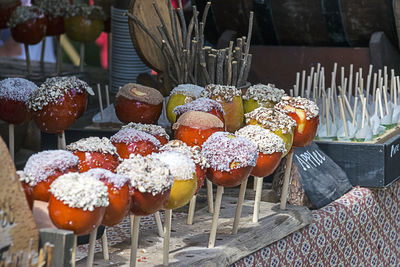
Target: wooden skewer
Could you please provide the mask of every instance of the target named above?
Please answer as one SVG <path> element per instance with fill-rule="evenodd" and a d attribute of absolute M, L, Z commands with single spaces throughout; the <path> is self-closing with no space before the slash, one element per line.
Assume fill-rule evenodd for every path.
<path fill-rule="evenodd" d="M 106 102 L 108 108 L 110 106 L 110 102 L 109 89 L 108 85 L 105 85 Z"/>
<path fill-rule="evenodd" d="M 240 187 L 239 195 L 236 209 L 234 221 L 232 230 L 232 234 L 236 235 L 238 231 L 243 204 L 246 190 L 248 179 L 247 177 L 242 183 Z"/>
<path fill-rule="evenodd" d="M 353 112 L 349 102 L 346 95 L 345 94 L 343 95 L 346 108 L 348 112 L 351 117 L 351 119 L 355 119 L 353 118 L 357 115 L 355 114 L 353 114 Z"/>
<path fill-rule="evenodd" d="M 220 210 L 223 192 L 223 187 L 218 185 L 217 190 L 215 204 L 215 206 L 213 216 L 212 223 L 209 240 L 208 247 L 209 248 L 214 248 L 215 244 L 216 235 Z"/>
<path fill-rule="evenodd" d="M 164 266 L 168 266 L 169 262 L 169 252 L 170 238 L 171 228 L 172 214 L 172 210 L 168 209 L 169 210 L 165 210 L 165 217 L 164 232 L 163 251 L 163 264 Z"/>
<path fill-rule="evenodd" d="M 390 93 L 390 101 L 394 102 L 392 101 L 394 101 L 393 96 L 393 94 L 395 83 L 394 69 L 391 69 L 391 78 Z"/>
<path fill-rule="evenodd" d="M 330 105 L 329 100 L 330 97 L 328 97 L 325 99 L 326 103 L 326 125 L 327 137 L 329 137 L 330 132 L 329 117 L 330 110 L 329 103 Z"/>
<path fill-rule="evenodd" d="M 159 211 L 158 211 L 154 213 L 154 216 L 156 223 L 158 231 L 158 235 L 161 237 L 165 236 L 164 235 L 163 227 L 162 225 L 160 213 Z"/>
<path fill-rule="evenodd" d="M 299 85 L 300 79 L 300 74 L 298 71 L 296 74 L 296 85 L 294 93 L 295 96 L 298 96 L 298 94 L 300 83 Z"/>
<path fill-rule="evenodd" d="M 207 179 L 207 193 L 208 207 L 208 211 L 209 213 L 213 213 L 214 212 L 213 199 L 213 186 L 212 182 Z"/>
<path fill-rule="evenodd" d="M 322 96 L 322 122 L 324 125 L 325 121 L 326 107 L 326 96 L 324 93 Z"/>
<path fill-rule="evenodd" d="M 354 92 L 354 97 L 356 97 L 358 92 L 357 91 L 358 87 L 359 89 L 359 72 L 357 72 L 356 75 L 355 85 Z M 351 100 L 350 98 L 349 100 Z"/>
<path fill-rule="evenodd" d="M 378 111 L 378 101 L 376 97 L 375 102 L 375 110 L 374 114 L 377 115 Z M 377 92 L 378 90 L 377 95 L 379 91 L 379 90 L 378 88 Z"/>
<path fill-rule="evenodd" d="M 385 106 L 386 114 L 389 114 L 389 110 L 387 96 L 387 87 L 385 86 L 383 86 L 382 92 L 383 94 Z"/>
<path fill-rule="evenodd" d="M 384 85 L 386 89 L 384 90 L 387 90 L 388 86 L 388 79 L 387 66 L 384 66 L 384 77 L 383 75 L 384 79 Z"/>
<path fill-rule="evenodd" d="M 41 267 L 45 265 L 45 259 L 44 248 L 41 248 L 39 252 L 38 263 L 38 267 Z M 14 254 L 12 254 L 12 261 L 11 266 L 13 267 L 15 266 L 14 259 Z"/>
<path fill-rule="evenodd" d="M 187 223 L 188 225 L 192 225 L 193 223 L 194 216 L 196 204 L 196 195 L 194 195 L 190 201 L 188 215 L 187 219 Z"/>
<path fill-rule="evenodd" d="M 280 209 L 285 211 L 287 203 L 287 199 L 290 183 L 291 169 L 292 165 L 294 148 L 292 148 L 288 154 L 287 156 L 285 173 L 284 174 L 284 179 L 282 188 L 282 192 L 280 202 Z"/>
<path fill-rule="evenodd" d="M 382 98 L 380 89 L 377 89 L 377 95 L 379 107 L 381 119 L 383 119 L 384 116 L 382 104 Z"/>
<path fill-rule="evenodd" d="M 352 92 L 353 78 L 353 64 L 350 64 L 350 71 L 349 80 L 348 95 L 348 99 L 351 99 Z"/>
<path fill-rule="evenodd" d="M 294 95 L 294 90 L 292 89 L 290 89 L 290 93 L 289 93 L 292 98 Z M 294 85 L 294 89 L 296 86 L 297 85 Z"/>
<path fill-rule="evenodd" d="M 56 38 L 56 72 L 58 76 L 61 73 L 62 69 L 62 52 L 61 48 L 60 35 L 57 35 Z M 109 64 L 111 64 L 110 61 Z"/>
<path fill-rule="evenodd" d="M 55 246 L 51 244 L 47 244 L 47 260 L 46 267 L 51 267 L 52 263 L 52 254 L 54 247 Z"/>
<path fill-rule="evenodd" d="M 105 119 L 104 118 L 103 106 L 102 99 L 101 88 L 100 84 L 97 84 L 98 97 L 100 110 L 101 120 Z"/>
<path fill-rule="evenodd" d="M 254 178 L 257 182 L 257 186 L 255 198 L 253 213 L 253 217 L 252 219 L 253 223 L 254 223 L 258 222 L 259 218 L 260 205 L 262 192 L 263 181 L 263 177 L 254 177 Z"/>
<path fill-rule="evenodd" d="M 373 85 L 372 89 L 373 95 L 372 97 L 373 101 L 376 101 L 376 96 L 375 98 L 376 92 L 377 76 L 376 72 L 375 74 L 374 72 L 373 81 Z"/>
<path fill-rule="evenodd" d="M 80 58 L 79 71 L 82 72 L 84 71 L 84 66 L 85 50 L 85 45 L 84 43 L 80 43 Z"/>
<path fill-rule="evenodd" d="M 88 257 L 86 266 L 88 267 L 92 267 L 93 266 L 94 258 L 94 254 L 95 248 L 96 238 L 98 227 L 97 227 L 90 233 L 89 240 Z"/>
<path fill-rule="evenodd" d="M 347 126 L 347 122 L 345 113 L 343 104 L 341 96 L 338 96 L 338 98 L 339 110 L 342 118 L 344 130 L 345 132 L 345 136 L 347 137 L 349 136 Z"/>
<path fill-rule="evenodd" d="M 306 72 L 304 69 L 302 72 L 302 84 L 301 91 L 301 95 L 302 99 L 304 97 L 305 83 L 306 76 Z"/>
<path fill-rule="evenodd" d="M 140 223 L 141 217 L 139 216 L 130 215 L 131 221 L 131 243 L 130 262 L 130 267 L 135 267 L 137 262 L 137 251 L 138 245 L 139 233 Z"/>
<path fill-rule="evenodd" d="M 308 98 L 310 98 L 311 85 L 312 81 L 311 76 L 308 76 L 307 79 L 307 83 L 306 98 L 310 99 Z"/>
<path fill-rule="evenodd" d="M 400 78 L 398 75 L 395 80 L 396 80 L 396 84 L 394 90 L 394 105 L 397 106 L 398 95 L 400 88 Z"/>
<path fill-rule="evenodd" d="M 365 117 L 366 113 L 366 103 L 365 98 L 361 96 L 361 101 L 363 106 L 362 107 L 362 119 L 361 128 L 364 128 Z"/>
<path fill-rule="evenodd" d="M 40 61 L 40 65 L 43 66 L 44 64 L 45 51 L 46 45 L 46 38 L 47 37 L 43 38 L 42 43 L 41 52 Z"/>
<path fill-rule="evenodd" d="M 353 110 L 353 114 L 357 114 L 357 109 L 358 97 L 355 97 L 355 100 Z M 353 118 L 352 122 L 353 126 L 356 126 L 356 116 L 353 116 Z"/>
<path fill-rule="evenodd" d="M 25 51 L 25 55 L 26 59 L 27 69 L 28 75 L 31 75 L 32 71 L 31 73 L 31 62 L 30 57 L 29 46 L 28 44 L 24 44 Z"/>
<path fill-rule="evenodd" d="M 14 136 L 14 124 L 9 124 L 9 150 L 11 157 L 14 162 L 15 158 L 15 148 L 14 143 L 15 145 Z"/>
<path fill-rule="evenodd" d="M 109 254 L 108 240 L 107 235 L 107 227 L 106 229 L 105 227 L 104 232 L 102 236 L 102 246 L 103 256 L 104 260 L 108 260 L 110 259 Z"/>
<path fill-rule="evenodd" d="M 368 102 L 370 91 L 371 76 L 369 74 L 367 77 L 367 83 L 366 94 L 366 98 L 367 104 Z"/>
<path fill-rule="evenodd" d="M 345 70 L 343 66 L 341 68 L 341 84 L 342 88 L 344 88 L 344 84 Z"/>
<path fill-rule="evenodd" d="M 65 150 L 66 148 L 65 132 L 64 129 L 63 131 L 57 134 L 58 144 L 58 149 L 60 149 Z"/>

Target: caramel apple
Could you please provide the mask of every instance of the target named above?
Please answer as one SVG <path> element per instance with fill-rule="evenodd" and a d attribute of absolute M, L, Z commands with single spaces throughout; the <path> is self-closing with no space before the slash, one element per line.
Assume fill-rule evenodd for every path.
<path fill-rule="evenodd" d="M 258 125 L 264 128 L 269 130 L 283 139 L 285 143 L 286 148 L 286 152 L 281 156 L 284 157 L 289 152 L 291 148 L 293 143 L 294 129 L 296 126 L 296 121 L 284 113 L 280 112 L 273 108 L 268 108 L 260 107 L 250 112 L 245 114 L 246 120 L 247 125 Z"/>
<path fill-rule="evenodd" d="M 227 132 L 216 132 L 203 144 L 202 153 L 205 157 L 210 165 L 207 171 L 207 178 L 215 184 L 219 186 L 230 187 L 234 187 L 242 183 L 249 176 L 251 171 L 256 164 L 258 155 L 257 146 L 247 139 Z"/>
<path fill-rule="evenodd" d="M 64 174 L 71 172 L 77 172 L 79 171 L 78 167 L 79 159 L 69 151 L 61 150 L 50 150 L 37 153 L 31 156 L 28 160 L 24 168 L 25 176 L 20 177 L 22 183 L 28 185 L 32 188 L 32 197 L 34 200 L 49 201 L 50 196 L 49 189 L 54 180 Z"/>
<path fill-rule="evenodd" d="M 7 27 L 7 23 L 9 20 L 11 16 L 11 15 L 16 8 L 21 5 L 21 1 L 19 0 L 2 0 L 0 3 L 0 29 L 8 28 Z"/>
<path fill-rule="evenodd" d="M 8 78 L 0 81 L 0 119 L 1 119 L 11 124 L 18 124 L 23 123 L 29 120 L 31 116 L 27 109 L 27 102 L 30 94 L 37 89 L 37 86 L 33 83 L 27 80 L 20 78 Z"/>
<path fill-rule="evenodd" d="M 42 9 L 34 6 L 18 6 L 11 15 L 8 25 L 11 30 L 11 34 L 13 38 L 16 42 L 32 45 L 39 43 L 46 35 L 47 21 L 46 17 Z"/>
<path fill-rule="evenodd" d="M 117 169 L 118 174 L 130 177 L 131 197 L 132 201 L 130 210 L 132 214 L 139 216 L 146 216 L 154 213 L 165 207 L 168 202 L 171 188 L 174 180 L 167 165 L 158 159 L 151 156 L 143 157 L 139 155 L 132 155 L 130 159 L 124 160 Z"/>
<path fill-rule="evenodd" d="M 153 136 L 147 133 L 130 128 L 126 128 L 119 131 L 110 138 L 112 144 L 116 147 L 117 151 L 121 158 L 127 159 L 132 154 L 138 154 L 144 156 L 148 155 L 154 152 L 158 152 L 159 148 L 161 147 L 161 143 Z"/>
<path fill-rule="evenodd" d="M 205 88 L 192 84 L 181 84 L 177 86 L 170 92 L 170 95 L 166 110 L 168 119 L 171 123 L 175 123 L 176 121 L 176 114 L 172 111 L 176 108 L 175 107 L 189 103 L 194 100 L 200 97 L 201 93 L 204 89 Z"/>
<path fill-rule="evenodd" d="M 84 43 L 94 42 L 100 35 L 103 29 L 103 25 L 104 13 L 101 7 L 93 5 L 87 6 L 89 5 L 81 4 L 79 5 L 70 5 L 67 10 L 67 14 L 64 20 L 64 25 L 66 34 L 71 40 L 79 42 Z"/>
<path fill-rule="evenodd" d="M 258 177 L 264 177 L 269 175 L 273 173 L 279 164 L 282 157 L 282 154 L 286 152 L 285 144 L 282 138 L 273 133 L 272 132 L 257 125 L 248 125 L 238 130 L 235 134 L 242 137 L 246 138 L 252 142 L 257 145 L 258 153 L 257 163 L 251 172 L 251 175 Z"/>
<path fill-rule="evenodd" d="M 36 0 L 32 3 L 41 8 L 45 12 L 47 19 L 47 25 L 46 36 L 53 36 L 60 35 L 65 33 L 64 22 L 64 17 L 67 13 L 67 10 L 70 4 L 68 0 Z"/>
<path fill-rule="evenodd" d="M 186 104 L 175 107 L 173 111 L 176 115 L 177 119 L 184 113 L 188 111 L 198 111 L 208 113 L 216 116 L 224 123 L 225 123 L 224 118 L 225 113 L 223 109 L 221 104 L 214 100 L 207 98 L 202 97 L 195 100 Z"/>
<path fill-rule="evenodd" d="M 115 104 L 115 108 L 116 114 L 119 120 L 125 123 L 133 122 L 140 123 L 153 124 L 157 123 L 162 111 L 163 103 L 163 97 L 159 91 L 153 88 L 137 84 L 132 83 L 128 83 L 121 88 L 120 89 L 116 96 Z"/>
<path fill-rule="evenodd" d="M 61 176 L 53 182 L 50 188 L 51 195 L 48 208 L 50 219 L 57 228 L 73 231 L 77 235 L 81 235 L 88 234 L 99 226 L 103 219 L 106 209 L 109 203 L 107 186 L 102 182 L 91 176 L 86 173 L 81 174 L 77 173 L 70 173 Z"/>
<path fill-rule="evenodd" d="M 113 226 L 121 222 L 122 220 L 129 211 L 131 202 L 130 192 L 129 188 L 130 180 L 127 176 L 116 174 L 105 169 L 96 168 L 88 171 L 87 174 L 93 177 L 102 182 L 107 186 L 108 190 L 109 205 L 106 208 L 104 216 L 102 222 L 103 225 L 108 226 Z"/>
<path fill-rule="evenodd" d="M 129 124 L 122 126 L 121 130 L 122 129 L 127 128 L 131 128 L 140 131 L 153 135 L 154 137 L 160 141 L 161 145 L 163 145 L 167 144 L 170 138 L 163 127 L 159 126 L 160 125 L 148 124 L 136 123 L 130 122 Z"/>
<path fill-rule="evenodd" d="M 197 184 L 197 188 L 194 195 L 196 195 L 202 186 L 204 182 L 206 176 L 206 172 L 209 165 L 206 159 L 202 154 L 200 146 L 188 146 L 183 142 L 179 140 L 173 140 L 160 148 L 160 152 L 169 151 L 173 151 L 184 154 L 186 156 L 192 159 L 195 164 L 196 168 Z"/>
<path fill-rule="evenodd" d="M 243 104 L 241 96 L 242 91 L 233 86 L 228 86 L 211 84 L 206 86 L 204 91 L 202 92 L 202 96 L 210 98 L 219 102 L 222 106 L 225 113 L 224 117 L 226 129 L 229 132 L 233 132 L 240 128 L 243 124 L 244 117 L 244 113 Z"/>
<path fill-rule="evenodd" d="M 293 146 L 298 147 L 302 147 L 306 146 L 310 144 L 314 138 L 318 127 L 319 119 L 319 111 L 318 107 L 314 102 L 305 98 L 284 96 L 281 100 L 275 107 L 278 111 L 285 113 L 295 120 L 297 124 L 294 133 Z"/>
<path fill-rule="evenodd" d="M 85 138 L 73 143 L 69 144 L 66 148 L 79 158 L 79 171 L 82 173 L 95 168 L 100 168 L 115 172 L 119 164 L 119 156 L 116 147 L 112 144 L 108 138 L 104 137 L 100 139 L 99 137 L 88 137 L 90 138 Z"/>
<path fill-rule="evenodd" d="M 275 104 L 279 102 L 281 98 L 285 95 L 285 91 L 281 89 L 276 88 L 273 84 L 268 84 L 266 85 L 262 84 L 258 84 L 249 87 L 244 95 L 242 96 L 244 104 L 244 113 L 248 113 L 259 107 L 263 107 L 270 108 L 274 107 Z"/>
<path fill-rule="evenodd" d="M 179 118 L 175 124 L 173 124 L 173 129 L 175 134 L 175 138 L 180 140 L 190 146 L 200 146 L 214 133 L 220 131 L 224 131 L 224 126 L 222 121 L 215 116 L 208 113 L 196 111 L 188 111 L 179 117 Z"/>
<path fill-rule="evenodd" d="M 167 165 L 173 177 L 174 181 L 171 190 L 169 199 L 165 209 L 172 210 L 183 206 L 187 204 L 193 196 L 196 190 L 197 186 L 197 179 L 195 169 L 195 163 L 188 157 L 181 153 L 176 152 L 172 151 L 166 151 L 158 154 L 154 154 L 150 157 L 161 160 L 163 163 Z"/>
<path fill-rule="evenodd" d="M 87 83 L 78 79 L 74 76 L 69 77 L 57 77 L 49 78 L 41 85 L 39 89 L 33 92 L 30 96 L 28 102 L 28 106 L 32 113 L 33 119 L 38 127 L 44 132 L 49 133 L 59 133 L 71 126 L 79 116 L 83 113 L 86 108 L 87 98 L 87 92 L 93 94 L 92 90 Z"/>

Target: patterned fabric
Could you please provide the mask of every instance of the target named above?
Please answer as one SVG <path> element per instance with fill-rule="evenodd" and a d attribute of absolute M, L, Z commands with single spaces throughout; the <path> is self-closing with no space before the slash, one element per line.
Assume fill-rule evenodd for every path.
<path fill-rule="evenodd" d="M 313 211 L 313 222 L 308 226 L 240 260 L 231 266 L 237 267 L 250 266 L 379 266 L 400 266 L 400 180 L 385 189 L 375 190 L 356 187 L 339 199 L 321 209 Z"/>

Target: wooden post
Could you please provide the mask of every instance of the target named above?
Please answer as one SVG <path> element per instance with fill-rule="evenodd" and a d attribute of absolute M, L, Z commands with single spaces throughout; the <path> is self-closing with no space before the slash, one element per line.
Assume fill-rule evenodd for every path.
<path fill-rule="evenodd" d="M 58 140 L 58 149 L 62 149 L 65 150 L 66 148 L 65 132 L 64 129 L 62 132 L 57 134 Z"/>
<path fill-rule="evenodd" d="M 196 204 L 196 195 L 193 195 L 193 196 L 190 201 L 188 214 L 187 223 L 188 225 L 192 225 L 193 223 L 194 216 Z"/>
<path fill-rule="evenodd" d="M 15 144 L 14 139 L 14 124 L 9 124 L 9 150 L 11 157 L 14 162 L 15 158 L 15 149 L 14 142 Z"/>
<path fill-rule="evenodd" d="M 26 60 L 28 75 L 31 75 L 32 71 L 31 73 L 31 62 L 30 57 L 29 46 L 28 44 L 24 44 L 25 52 Z"/>
<path fill-rule="evenodd" d="M 280 209 L 284 210 L 286 209 L 288 192 L 290 184 L 291 169 L 293 157 L 293 153 L 294 149 L 293 147 L 288 154 L 286 163 L 286 167 L 284 175 L 284 182 L 283 182 L 281 198 L 280 203 Z"/>
<path fill-rule="evenodd" d="M 54 248 L 52 252 L 51 266 L 63 266 L 67 267 L 72 266 L 71 260 L 72 256 L 72 251 L 74 240 L 74 235 L 72 231 L 62 230 L 60 229 L 47 228 L 39 230 L 39 235 L 40 239 L 39 242 L 39 246 L 42 247 L 48 242 L 54 245 Z"/>
<path fill-rule="evenodd" d="M 164 231 L 163 251 L 163 264 L 164 266 L 168 266 L 169 262 L 169 252 L 170 238 L 171 228 L 172 214 L 172 210 L 168 209 L 169 210 L 165 210 L 165 214 Z"/>
<path fill-rule="evenodd" d="M 207 195 L 208 205 L 208 209 L 209 213 L 213 213 L 214 212 L 213 190 L 213 186 L 212 182 L 207 179 Z"/>
<path fill-rule="evenodd" d="M 259 214 L 261 197 L 262 193 L 263 177 L 254 177 L 257 182 L 257 186 L 256 191 L 255 200 L 253 213 L 253 217 L 252 221 L 255 223 L 258 222 L 259 218 Z"/>
<path fill-rule="evenodd" d="M 243 204 L 246 190 L 248 179 L 247 177 L 242 183 L 240 187 L 239 195 L 238 200 L 237 206 L 235 214 L 234 222 L 232 230 L 232 234 L 237 234 L 238 229 L 239 227 L 240 219 L 242 211 Z"/>
<path fill-rule="evenodd" d="M 130 215 L 131 221 L 131 246 L 130 263 L 130 267 L 135 267 L 136 265 L 137 259 L 136 261 L 138 244 L 139 233 L 140 221 L 141 217 L 139 216 Z"/>
<path fill-rule="evenodd" d="M 218 185 L 217 190 L 215 203 L 215 207 L 213 215 L 211 231 L 210 230 L 210 235 L 209 239 L 208 248 L 213 248 L 215 245 L 216 234 L 218 225 L 218 222 L 221 204 L 223 192 L 223 187 Z"/>
<path fill-rule="evenodd" d="M 158 231 L 158 235 L 161 237 L 163 237 L 163 228 L 161 220 L 160 213 L 158 210 L 155 214 L 154 212 L 155 221 L 157 226 Z"/>
<path fill-rule="evenodd" d="M 92 267 L 93 266 L 94 256 L 95 247 L 97 231 L 98 227 L 97 227 L 91 232 L 90 233 L 89 240 L 88 257 L 86 266 L 88 267 Z"/>
<path fill-rule="evenodd" d="M 84 66 L 85 50 L 85 45 L 84 43 L 80 43 L 80 60 L 79 71 L 82 72 L 84 71 Z"/>
<path fill-rule="evenodd" d="M 108 260 L 110 259 L 109 256 L 108 239 L 107 238 L 107 228 L 105 228 L 104 231 L 102 238 L 102 246 L 103 256 L 104 260 Z"/>

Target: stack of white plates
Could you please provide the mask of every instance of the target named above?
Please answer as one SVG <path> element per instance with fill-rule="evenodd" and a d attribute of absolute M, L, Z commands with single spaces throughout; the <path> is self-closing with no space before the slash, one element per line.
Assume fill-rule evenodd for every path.
<path fill-rule="evenodd" d="M 127 10 L 111 7 L 111 28 L 112 36 L 110 80 L 110 84 L 112 92 L 117 92 L 119 88 L 128 83 L 136 82 L 137 76 L 141 73 L 150 72 L 150 70 L 141 60 L 137 54 L 131 41 L 128 23 L 128 17 L 123 15 Z"/>

